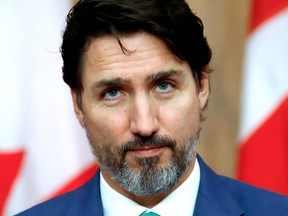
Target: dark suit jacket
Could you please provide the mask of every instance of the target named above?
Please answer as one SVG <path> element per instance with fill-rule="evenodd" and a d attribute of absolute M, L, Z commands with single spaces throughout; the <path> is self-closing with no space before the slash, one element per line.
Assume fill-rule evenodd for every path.
<path fill-rule="evenodd" d="M 254 187 L 226 177 L 215 174 L 202 160 L 198 155 L 201 175 L 199 189 L 194 212 L 194 216 L 238 216 L 242 215 L 249 216 L 280 216 L 288 215 L 288 197 L 284 196 Z M 73 216 L 103 216 L 103 210 L 99 184 L 100 180 L 100 172 L 98 171 L 94 177 L 80 188 L 68 193 L 38 205 L 19 214 L 21 216 L 62 216 L 66 215 Z M 182 216 L 180 212 L 178 216 Z"/>

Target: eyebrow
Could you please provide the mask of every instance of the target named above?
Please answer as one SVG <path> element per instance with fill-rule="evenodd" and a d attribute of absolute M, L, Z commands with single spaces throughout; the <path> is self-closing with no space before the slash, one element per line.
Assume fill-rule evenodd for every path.
<path fill-rule="evenodd" d="M 121 78 L 119 77 L 115 77 L 117 78 L 105 79 L 98 81 L 100 82 L 95 83 L 94 88 L 98 88 L 110 86 L 124 85 L 128 85 L 132 82 L 130 80 Z"/>
<path fill-rule="evenodd" d="M 162 79 L 166 77 L 177 76 L 181 76 L 183 75 L 183 71 L 182 70 L 178 70 L 170 69 L 172 70 L 165 71 L 161 71 L 151 75 L 146 78 L 146 81 L 153 82 L 158 81 L 156 80 Z"/>
<path fill-rule="evenodd" d="M 112 86 L 118 86 L 129 85 L 131 84 L 131 80 L 129 79 L 124 79 L 120 77 L 116 77 L 114 78 L 109 78 L 101 80 L 96 83 L 95 82 L 94 88 L 100 88 Z M 151 82 L 155 82 L 166 77 L 176 76 L 180 76 L 184 73 L 183 72 L 182 70 L 176 70 L 172 69 L 167 71 L 162 71 L 149 75 L 146 79 L 146 81 Z"/>

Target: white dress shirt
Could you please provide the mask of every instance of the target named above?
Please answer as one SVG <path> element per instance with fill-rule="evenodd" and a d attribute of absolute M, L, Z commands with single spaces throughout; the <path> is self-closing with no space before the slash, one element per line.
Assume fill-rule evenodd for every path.
<path fill-rule="evenodd" d="M 146 210 L 154 212 L 162 216 L 173 216 L 178 215 L 185 216 L 189 216 L 193 215 L 196 200 L 199 186 L 200 182 L 200 170 L 199 165 L 197 159 L 193 170 L 189 177 L 176 189 L 159 203 L 151 209 L 147 209 L 147 208 L 131 200 L 119 193 L 109 186 L 101 174 L 100 179 L 100 188 L 103 206 L 104 212 L 104 216 L 137 216 Z"/>

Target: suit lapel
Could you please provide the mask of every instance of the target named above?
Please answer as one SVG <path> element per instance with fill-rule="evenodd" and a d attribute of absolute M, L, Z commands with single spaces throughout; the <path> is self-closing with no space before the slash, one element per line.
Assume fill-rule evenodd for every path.
<path fill-rule="evenodd" d="M 213 215 L 214 216 L 237 216 L 244 215 L 244 212 L 230 193 L 226 188 L 224 183 L 219 175 L 215 174 L 203 161 L 198 155 L 197 159 L 199 163 L 201 176 L 200 179 L 200 183 L 193 216 Z M 98 170 L 97 174 L 90 180 L 92 185 L 86 188 L 87 196 L 87 201 L 89 208 L 87 208 L 86 215 L 83 211 L 83 215 L 92 216 L 96 215 L 99 216 L 103 216 L 103 208 L 100 190 L 100 170 Z"/>
<path fill-rule="evenodd" d="M 199 163 L 201 176 L 200 179 L 200 184 L 196 201 L 194 213 L 194 216 L 212 215 L 215 216 L 233 216 L 233 215 L 237 216 L 244 215 L 244 212 L 233 197 L 232 197 L 230 193 L 226 188 L 223 181 L 222 182 L 221 177 L 214 173 L 203 161 L 198 155 L 197 159 Z"/>
<path fill-rule="evenodd" d="M 91 202 L 89 204 L 89 208 L 87 208 L 87 212 L 85 214 L 83 211 L 83 215 L 88 216 L 95 216 L 95 215 L 99 216 L 103 216 L 103 208 L 100 190 L 100 170 L 99 168 L 95 176 L 90 180 L 92 184 L 91 183 L 91 187 L 87 188 L 86 187 L 87 193 L 87 202 Z"/>

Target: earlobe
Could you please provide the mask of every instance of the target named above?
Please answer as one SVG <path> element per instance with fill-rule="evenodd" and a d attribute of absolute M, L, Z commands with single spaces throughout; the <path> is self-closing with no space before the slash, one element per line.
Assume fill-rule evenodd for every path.
<path fill-rule="evenodd" d="M 204 77 L 200 82 L 199 94 L 199 98 L 200 104 L 201 109 L 204 109 L 207 105 L 209 93 L 209 79 Z"/>
<path fill-rule="evenodd" d="M 81 101 L 79 101 L 78 95 L 76 90 L 71 89 L 71 94 L 73 102 L 74 110 L 74 111 L 76 115 L 78 120 L 82 127 L 85 127 L 84 118 L 82 109 L 81 104 L 80 106 Z"/>

